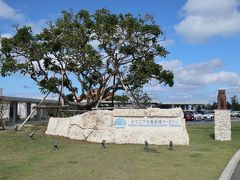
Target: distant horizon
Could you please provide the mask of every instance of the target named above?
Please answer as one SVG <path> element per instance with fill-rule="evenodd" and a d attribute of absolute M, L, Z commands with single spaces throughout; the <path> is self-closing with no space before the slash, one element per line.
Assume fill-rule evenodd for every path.
<path fill-rule="evenodd" d="M 212 103 L 217 102 L 217 100 L 210 103 L 210 102 L 199 101 L 197 102 L 186 101 L 184 102 L 185 101 L 179 102 L 181 101 L 177 102 L 173 101 L 174 102 L 166 101 L 161 101 L 153 99 L 152 98 L 152 102 L 156 102 L 166 104 L 214 104 Z M 44 99 L 42 98 L 46 95 L 45 94 L 41 94 L 40 96 L 40 94 L 37 96 L 33 96 L 25 94 L 23 96 L 19 95 L 5 95 L 4 93 L 4 89 L 0 87 L 0 96 L 7 97 L 25 98 L 34 99 Z M 50 93 L 50 95 L 45 99 L 54 100 L 58 100 L 59 95 L 57 93 L 54 97 L 54 95 Z M 1 95 L 1 91 L 2 89 L 2 93 Z"/>

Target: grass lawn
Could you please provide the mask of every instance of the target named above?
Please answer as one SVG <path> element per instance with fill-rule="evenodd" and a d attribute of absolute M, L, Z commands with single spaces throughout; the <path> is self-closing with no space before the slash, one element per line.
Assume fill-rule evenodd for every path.
<path fill-rule="evenodd" d="M 150 149 L 146 152 L 143 145 L 124 145 L 108 144 L 106 149 L 101 148 L 100 144 L 86 144 L 80 141 L 77 141 L 45 135 L 46 125 L 37 125 L 25 128 L 21 131 L 16 131 L 10 130 L 0 131 L 0 179 L 25 179 L 29 179 L 33 180 L 42 179 L 95 179 L 99 180 L 104 179 L 142 179 L 147 180 L 154 179 L 161 180 L 165 179 L 178 180 L 214 180 L 218 178 L 228 162 L 233 155 L 240 147 L 240 123 L 232 123 L 232 141 L 224 142 L 217 142 L 212 138 L 213 130 L 213 125 L 196 125 L 187 126 L 190 139 L 190 146 L 174 146 L 174 151 L 169 151 L 167 146 L 156 146 L 150 145 Z M 55 151 L 52 147 L 57 138 L 59 141 L 60 151 Z M 36 139 L 32 140 L 27 135 L 34 130 Z"/>

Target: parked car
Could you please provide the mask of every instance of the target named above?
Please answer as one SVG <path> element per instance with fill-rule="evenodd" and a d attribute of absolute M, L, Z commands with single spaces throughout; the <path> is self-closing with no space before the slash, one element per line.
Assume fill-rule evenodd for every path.
<path fill-rule="evenodd" d="M 203 114 L 200 113 L 196 111 L 194 111 L 193 114 L 195 120 L 198 121 L 204 120 L 204 118 Z"/>
<path fill-rule="evenodd" d="M 193 120 L 198 121 L 200 121 L 204 119 L 204 116 L 200 113 L 196 111 L 192 110 L 190 111 L 185 111 L 192 114 L 194 118 Z"/>
<path fill-rule="evenodd" d="M 203 120 L 208 121 L 213 121 L 214 119 L 214 111 L 203 110 L 201 111 L 197 111 L 203 115 Z"/>
<path fill-rule="evenodd" d="M 240 112 L 238 111 L 232 111 L 230 115 L 232 117 L 240 117 Z"/>
<path fill-rule="evenodd" d="M 190 112 L 188 112 L 184 111 L 184 119 L 187 121 L 193 121 L 194 119 L 193 113 L 192 115 Z"/>

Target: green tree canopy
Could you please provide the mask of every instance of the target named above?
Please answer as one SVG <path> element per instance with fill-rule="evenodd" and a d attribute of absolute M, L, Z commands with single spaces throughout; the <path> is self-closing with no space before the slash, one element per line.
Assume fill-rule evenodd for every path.
<path fill-rule="evenodd" d="M 54 22 L 49 23 L 47 28 L 36 34 L 33 33 L 31 27 L 24 26 L 20 28 L 16 28 L 16 34 L 11 38 L 1 38 L 1 50 L 0 71 L 2 76 L 9 76 L 16 73 L 27 75 L 32 78 L 43 92 L 49 91 L 60 95 L 64 98 L 71 97 L 80 102 L 84 97 L 88 99 L 90 103 L 95 104 L 99 99 L 104 97 L 119 90 L 124 90 L 123 83 L 131 91 L 142 87 L 151 80 L 155 79 L 166 85 L 173 86 L 173 72 L 163 69 L 161 65 L 155 63 L 155 57 L 165 57 L 168 53 L 161 44 L 161 40 L 163 35 L 161 28 L 157 25 L 152 17 L 148 15 L 135 17 L 130 14 L 113 14 L 105 9 L 101 9 L 92 14 L 87 11 L 81 10 L 77 13 L 63 11 L 62 16 Z M 65 93 L 62 93 L 60 86 L 62 83 Z"/>
<path fill-rule="evenodd" d="M 239 104 L 237 95 L 233 95 L 235 96 L 231 97 L 231 104 L 230 108 L 234 111 L 239 111 L 240 109 L 240 105 Z"/>

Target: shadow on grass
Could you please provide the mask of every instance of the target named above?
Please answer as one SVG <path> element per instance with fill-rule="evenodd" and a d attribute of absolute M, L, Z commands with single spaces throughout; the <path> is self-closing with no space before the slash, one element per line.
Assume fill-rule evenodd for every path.
<path fill-rule="evenodd" d="M 79 161 L 74 161 L 70 160 L 66 162 L 72 164 L 77 164 L 78 162 Z"/>
<path fill-rule="evenodd" d="M 159 153 L 161 152 L 157 149 L 152 149 L 148 148 L 150 149 L 144 149 L 145 152 L 150 153 Z"/>
<path fill-rule="evenodd" d="M 211 133 L 210 136 L 212 139 L 215 139 L 215 134 L 213 133 Z"/>
<path fill-rule="evenodd" d="M 12 131 L 16 131 L 12 128 L 7 127 L 4 129 L 0 129 L 0 131 L 9 131 L 7 132 Z"/>
<path fill-rule="evenodd" d="M 194 153 L 190 154 L 190 157 L 194 158 L 198 158 L 202 156 L 202 154 L 200 153 Z"/>

